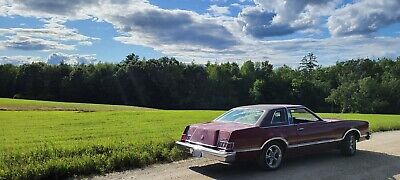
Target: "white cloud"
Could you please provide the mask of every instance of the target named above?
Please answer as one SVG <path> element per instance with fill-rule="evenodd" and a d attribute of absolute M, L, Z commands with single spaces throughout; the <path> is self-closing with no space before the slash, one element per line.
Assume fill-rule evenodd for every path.
<path fill-rule="evenodd" d="M 75 65 L 78 64 L 92 64 L 97 62 L 97 60 L 95 57 L 95 55 L 87 55 L 71 54 L 57 53 L 53 53 L 48 57 L 47 62 L 49 64 L 58 64 L 62 63 Z"/>
<path fill-rule="evenodd" d="M 325 6 L 330 2 L 334 2 L 331 0 L 255 0 L 255 3 L 260 7 L 267 11 L 274 12 L 276 16 L 272 19 L 273 23 L 280 24 L 285 24 L 290 23 L 296 20 L 301 20 L 302 16 L 303 15 L 307 16 L 307 15 L 312 9 L 311 9 L 307 7 L 320 6 Z"/>
<path fill-rule="evenodd" d="M 318 57 L 318 61 L 323 65 L 329 65 L 334 63 L 339 60 L 346 60 L 356 58 L 376 58 L 385 57 L 396 58 L 398 55 L 400 47 L 400 38 L 384 37 L 375 37 L 354 36 L 350 37 L 344 37 L 320 39 L 314 39 L 310 38 L 304 39 L 298 39 L 274 41 L 263 42 L 263 47 L 269 47 L 279 54 L 283 54 L 291 58 L 282 61 L 287 64 L 292 65 L 298 65 L 301 58 L 309 52 L 314 52 Z M 280 65 L 278 58 L 273 58 L 272 62 Z"/>
<path fill-rule="evenodd" d="M 73 19 L 87 19 L 91 17 L 85 12 L 92 6 L 96 6 L 100 5 L 100 0 L 0 0 L 0 8 L 1 6 L 0 14 L 7 15 L 19 15 L 27 17 L 52 18 L 56 18 L 60 19 L 64 18 Z"/>
<path fill-rule="evenodd" d="M 175 55 L 179 59 L 188 62 L 192 62 L 204 64 L 208 61 L 215 62 L 213 61 L 222 62 L 231 61 L 240 63 L 246 60 L 262 61 L 267 60 L 277 66 L 285 64 L 291 66 L 297 66 L 303 56 L 312 51 L 317 57 L 320 65 L 330 65 L 339 60 L 346 60 L 356 58 L 376 58 L 385 57 L 396 58 L 398 55 L 400 47 L 400 37 L 396 38 L 388 37 L 375 37 L 353 36 L 351 37 L 344 37 L 320 39 L 308 38 L 303 38 L 284 40 L 273 40 L 268 41 L 262 40 L 257 40 L 247 41 L 239 46 L 222 52 L 211 52 L 200 49 L 196 50 L 190 50 L 179 52 Z"/>
<path fill-rule="evenodd" d="M 110 22 L 121 34 L 113 39 L 128 44 L 144 45 L 155 49 L 161 52 L 168 52 L 172 49 L 174 52 L 183 51 L 187 48 L 220 51 L 227 49 L 239 44 L 239 40 L 230 29 L 221 22 L 224 17 L 219 18 L 206 15 L 201 15 L 197 13 L 185 10 L 167 10 L 148 4 L 139 9 L 132 6 L 125 8 L 125 5 L 107 4 L 101 8 L 109 11 L 103 11 L 97 16 L 102 20 Z M 124 8 L 127 9 L 122 12 L 112 10 Z"/>
<path fill-rule="evenodd" d="M 229 7 L 222 6 L 212 5 L 207 9 L 211 14 L 218 16 L 230 14 Z"/>
<path fill-rule="evenodd" d="M 229 0 L 210 0 L 210 2 L 217 2 L 222 3 L 220 2 L 225 3 Z"/>
<path fill-rule="evenodd" d="M 100 21 L 105 21 L 111 23 L 121 34 L 114 39 L 127 43 L 149 46 L 155 48 L 162 48 L 171 44 L 181 45 L 181 47 L 191 46 L 215 49 L 224 49 L 238 44 L 238 40 L 234 38 L 233 34 L 223 25 L 219 24 L 216 19 L 207 15 L 201 15 L 192 11 L 182 10 L 166 10 L 150 4 L 147 0 L 91 0 L 87 1 L 73 0 L 58 0 L 57 2 L 52 0 L 18 0 L 7 4 L 6 14 L 11 15 L 31 16 L 40 17 L 49 17 L 54 16 L 58 19 L 74 19 L 78 18 L 83 19 L 94 18 Z M 91 41 L 85 40 L 82 44 L 87 44 Z M 218 12 L 222 12 L 220 8 Z M 76 37 L 81 39 L 84 37 Z"/>
<path fill-rule="evenodd" d="M 75 46 L 63 44 L 53 41 L 44 39 L 25 36 L 10 36 L 8 40 L 2 41 L 0 41 L 0 47 L 5 48 L 21 50 L 44 50 L 42 51 L 57 50 L 59 49 L 64 50 L 73 50 Z"/>
<path fill-rule="evenodd" d="M 38 57 L 32 56 L 0 56 L 0 65 L 3 64 L 10 64 L 17 65 L 28 64 L 36 62 L 41 62 L 50 64 L 54 65 L 62 63 L 73 65 L 82 64 L 91 64 L 96 63 L 98 62 L 94 55 L 88 55 L 70 54 L 58 53 L 54 53 L 45 58 Z"/>
<path fill-rule="evenodd" d="M 239 15 L 239 23 L 243 26 L 243 31 L 257 38 L 261 38 L 273 36 L 278 36 L 290 34 L 300 30 L 304 30 L 308 28 L 312 28 L 319 25 L 322 16 L 327 16 L 331 13 L 339 0 L 262 0 L 254 0 L 256 6 L 244 8 Z"/>
<path fill-rule="evenodd" d="M 357 34 L 367 34 L 375 32 L 381 28 L 394 23 L 400 22 L 400 0 L 363 0 L 353 3 L 355 4 L 349 4 L 341 8 L 336 10 L 333 15 L 329 17 L 328 22 L 329 29 L 332 35 L 337 36 L 345 36 Z"/>
<path fill-rule="evenodd" d="M 5 64 L 11 64 L 16 65 L 29 64 L 35 62 L 43 62 L 43 61 L 40 57 L 24 56 L 0 56 L 0 65 Z"/>
<path fill-rule="evenodd" d="M 235 7 L 239 7 L 239 9 L 242 5 L 238 3 L 232 3 L 234 4 L 230 4 L 230 6 Z"/>
<path fill-rule="evenodd" d="M 98 40 L 98 38 L 89 37 L 81 34 L 75 29 L 71 29 L 66 27 L 61 23 L 65 22 L 52 19 L 46 21 L 46 23 L 43 28 L 0 28 L 0 35 L 6 37 L 6 40 L 0 41 L 0 46 L 4 48 L 16 49 L 23 50 L 41 50 L 45 51 L 52 50 L 75 50 L 75 44 L 84 45 L 91 45 L 93 40 Z"/>

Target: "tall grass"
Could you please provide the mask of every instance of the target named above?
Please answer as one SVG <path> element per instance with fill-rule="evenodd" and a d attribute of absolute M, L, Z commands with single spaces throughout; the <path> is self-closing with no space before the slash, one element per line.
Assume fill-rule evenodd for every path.
<path fill-rule="evenodd" d="M 83 147 L 67 148 L 62 148 L 51 146 L 42 146 L 36 147 L 21 153 L 9 153 L 0 155 L 0 179 L 55 179 L 67 177 L 75 175 L 85 175 L 94 173 L 101 174 L 113 171 L 118 171 L 130 168 L 136 168 L 145 166 L 150 164 L 164 162 L 169 162 L 186 158 L 187 155 L 175 147 L 172 141 L 169 143 L 155 143 L 147 142 L 140 144 L 108 145 L 110 146 L 98 145 L 92 145 Z"/>
<path fill-rule="evenodd" d="M 168 162 L 180 159 L 186 158 L 186 154 L 174 146 L 174 142 L 179 139 L 184 127 L 188 124 L 207 121 L 219 115 L 222 111 L 168 111 L 159 110 L 155 111 L 111 111 L 89 112 L 59 111 L 0 111 L 0 179 L 52 179 L 77 175 L 100 173 L 140 167 L 158 162 Z"/>

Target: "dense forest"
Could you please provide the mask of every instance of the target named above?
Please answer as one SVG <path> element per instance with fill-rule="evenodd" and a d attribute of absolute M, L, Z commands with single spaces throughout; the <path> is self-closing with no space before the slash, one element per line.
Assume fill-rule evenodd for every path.
<path fill-rule="evenodd" d="M 121 104 L 168 109 L 225 109 L 242 105 L 261 103 L 280 103 L 303 104 L 319 112 L 348 112 L 371 113 L 400 113 L 400 57 L 395 60 L 385 58 L 376 60 L 366 59 L 349 60 L 327 67 L 316 66 L 316 57 L 311 53 L 303 58 L 297 69 L 284 66 L 274 68 L 268 61 L 262 62 L 245 61 L 241 66 L 235 63 L 210 63 L 203 65 L 182 63 L 173 58 L 164 57 L 159 59 L 141 59 L 134 54 L 130 54 L 119 64 L 102 63 L 86 65 L 69 65 L 65 64 L 53 65 L 42 63 L 35 63 L 16 66 L 8 64 L 0 65 L 0 97 L 98 103 Z"/>

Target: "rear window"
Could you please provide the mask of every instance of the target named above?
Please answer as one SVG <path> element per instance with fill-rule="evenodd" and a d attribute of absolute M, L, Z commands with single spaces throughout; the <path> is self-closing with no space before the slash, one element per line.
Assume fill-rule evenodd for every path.
<path fill-rule="evenodd" d="M 260 110 L 248 109 L 233 109 L 228 111 L 221 116 L 216 119 L 215 121 L 220 122 L 234 122 L 238 123 L 249 124 L 254 125 L 258 120 L 260 118 L 264 111 Z"/>

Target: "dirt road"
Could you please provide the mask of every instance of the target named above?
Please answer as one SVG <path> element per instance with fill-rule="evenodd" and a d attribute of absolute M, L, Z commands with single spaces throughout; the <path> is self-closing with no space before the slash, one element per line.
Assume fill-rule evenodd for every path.
<path fill-rule="evenodd" d="M 356 156 L 352 157 L 342 157 L 338 151 L 329 152 L 318 155 L 311 155 L 298 158 L 290 159 L 278 170 L 269 172 L 260 170 L 255 166 L 251 164 L 231 165 L 223 164 L 216 161 L 204 159 L 192 159 L 166 164 L 156 165 L 142 169 L 108 174 L 104 176 L 97 176 L 92 179 L 150 179 L 154 180 L 161 179 L 187 179 L 191 180 L 202 179 L 308 179 L 339 179 L 343 180 L 348 179 L 354 180 L 361 179 L 396 179 L 400 180 L 400 131 L 393 131 L 391 132 L 375 133 L 371 140 L 358 143 L 358 151 Z"/>

